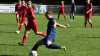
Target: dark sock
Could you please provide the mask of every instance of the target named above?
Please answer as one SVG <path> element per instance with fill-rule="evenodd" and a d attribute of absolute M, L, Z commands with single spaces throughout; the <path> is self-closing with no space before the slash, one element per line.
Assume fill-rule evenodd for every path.
<path fill-rule="evenodd" d="M 37 50 L 39 46 L 40 45 L 35 45 L 32 49 L 32 50 L 36 50 L 37 52 Z"/>
<path fill-rule="evenodd" d="M 73 15 L 73 19 L 74 21 L 74 17 Z"/>
<path fill-rule="evenodd" d="M 50 45 L 45 47 L 52 49 L 61 49 L 61 46 L 53 44 Z"/>

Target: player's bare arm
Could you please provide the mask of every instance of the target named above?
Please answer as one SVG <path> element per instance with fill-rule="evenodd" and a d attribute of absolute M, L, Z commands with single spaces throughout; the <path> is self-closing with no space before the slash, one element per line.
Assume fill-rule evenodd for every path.
<path fill-rule="evenodd" d="M 87 14 L 92 11 L 92 8 L 88 10 L 87 13 Z"/>
<path fill-rule="evenodd" d="M 56 21 L 55 23 L 57 27 L 66 28 L 66 26 L 58 23 Z"/>

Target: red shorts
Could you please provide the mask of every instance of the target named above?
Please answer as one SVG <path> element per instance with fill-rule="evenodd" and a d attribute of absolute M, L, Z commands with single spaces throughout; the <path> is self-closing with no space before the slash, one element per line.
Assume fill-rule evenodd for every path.
<path fill-rule="evenodd" d="M 64 14 L 64 10 L 60 10 L 59 12 L 60 14 Z"/>
<path fill-rule="evenodd" d="M 25 24 L 26 26 L 27 23 L 26 16 L 21 15 L 20 25 L 21 24 Z"/>
<path fill-rule="evenodd" d="M 17 12 L 16 15 L 16 17 L 21 17 L 21 14 Z"/>
<path fill-rule="evenodd" d="M 35 18 L 34 20 L 32 20 L 29 22 L 28 23 L 26 29 L 26 30 L 30 30 L 30 29 L 34 30 L 35 34 L 38 30 L 38 22 Z"/>
<path fill-rule="evenodd" d="M 92 13 L 87 13 L 89 14 L 85 14 L 85 19 L 91 19 L 92 15 Z"/>

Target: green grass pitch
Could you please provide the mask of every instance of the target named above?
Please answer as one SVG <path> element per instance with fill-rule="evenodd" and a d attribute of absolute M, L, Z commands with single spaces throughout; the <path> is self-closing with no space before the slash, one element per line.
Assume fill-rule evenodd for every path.
<path fill-rule="evenodd" d="M 40 56 L 96 56 L 100 56 L 100 16 L 93 16 L 93 20 L 92 18 L 93 23 L 93 27 L 92 29 L 90 28 L 84 28 L 83 24 L 84 22 L 84 17 L 82 16 L 76 16 L 76 18 L 74 22 L 72 23 L 71 24 L 71 28 L 64 29 L 60 28 L 57 29 L 57 37 L 55 43 L 62 45 L 65 45 L 67 48 L 67 54 L 65 55 L 64 52 L 65 51 L 59 50 L 54 50 L 48 49 L 43 46 L 40 47 L 38 51 L 39 55 Z M 14 32 L 18 29 L 17 28 L 15 16 L 15 14 L 0 14 L 0 56 L 28 56 L 29 53 L 34 43 L 39 39 L 41 39 L 41 37 L 34 34 L 33 30 L 29 35 L 29 41 L 28 45 L 24 46 L 18 46 L 18 44 L 17 44 L 20 40 L 20 39 L 22 36 L 24 32 L 24 28 L 21 33 L 20 35 L 19 33 L 19 35 Z M 46 31 L 47 20 L 46 19 L 42 19 L 40 15 L 36 15 L 38 16 L 39 26 L 39 31 Z M 61 19 L 60 23 L 67 24 L 62 22 L 64 22 L 64 20 L 62 19 Z"/>

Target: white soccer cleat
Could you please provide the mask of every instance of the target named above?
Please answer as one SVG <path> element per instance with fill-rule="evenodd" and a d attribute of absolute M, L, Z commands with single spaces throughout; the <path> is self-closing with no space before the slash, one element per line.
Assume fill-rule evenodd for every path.
<path fill-rule="evenodd" d="M 21 31 L 16 31 L 17 34 L 21 33 L 19 32 Z"/>
<path fill-rule="evenodd" d="M 38 56 L 37 51 L 31 51 L 31 52 L 30 56 Z"/>
<path fill-rule="evenodd" d="M 67 50 L 65 46 L 62 46 L 62 48 L 65 53 L 66 54 L 67 54 L 66 50 Z"/>

